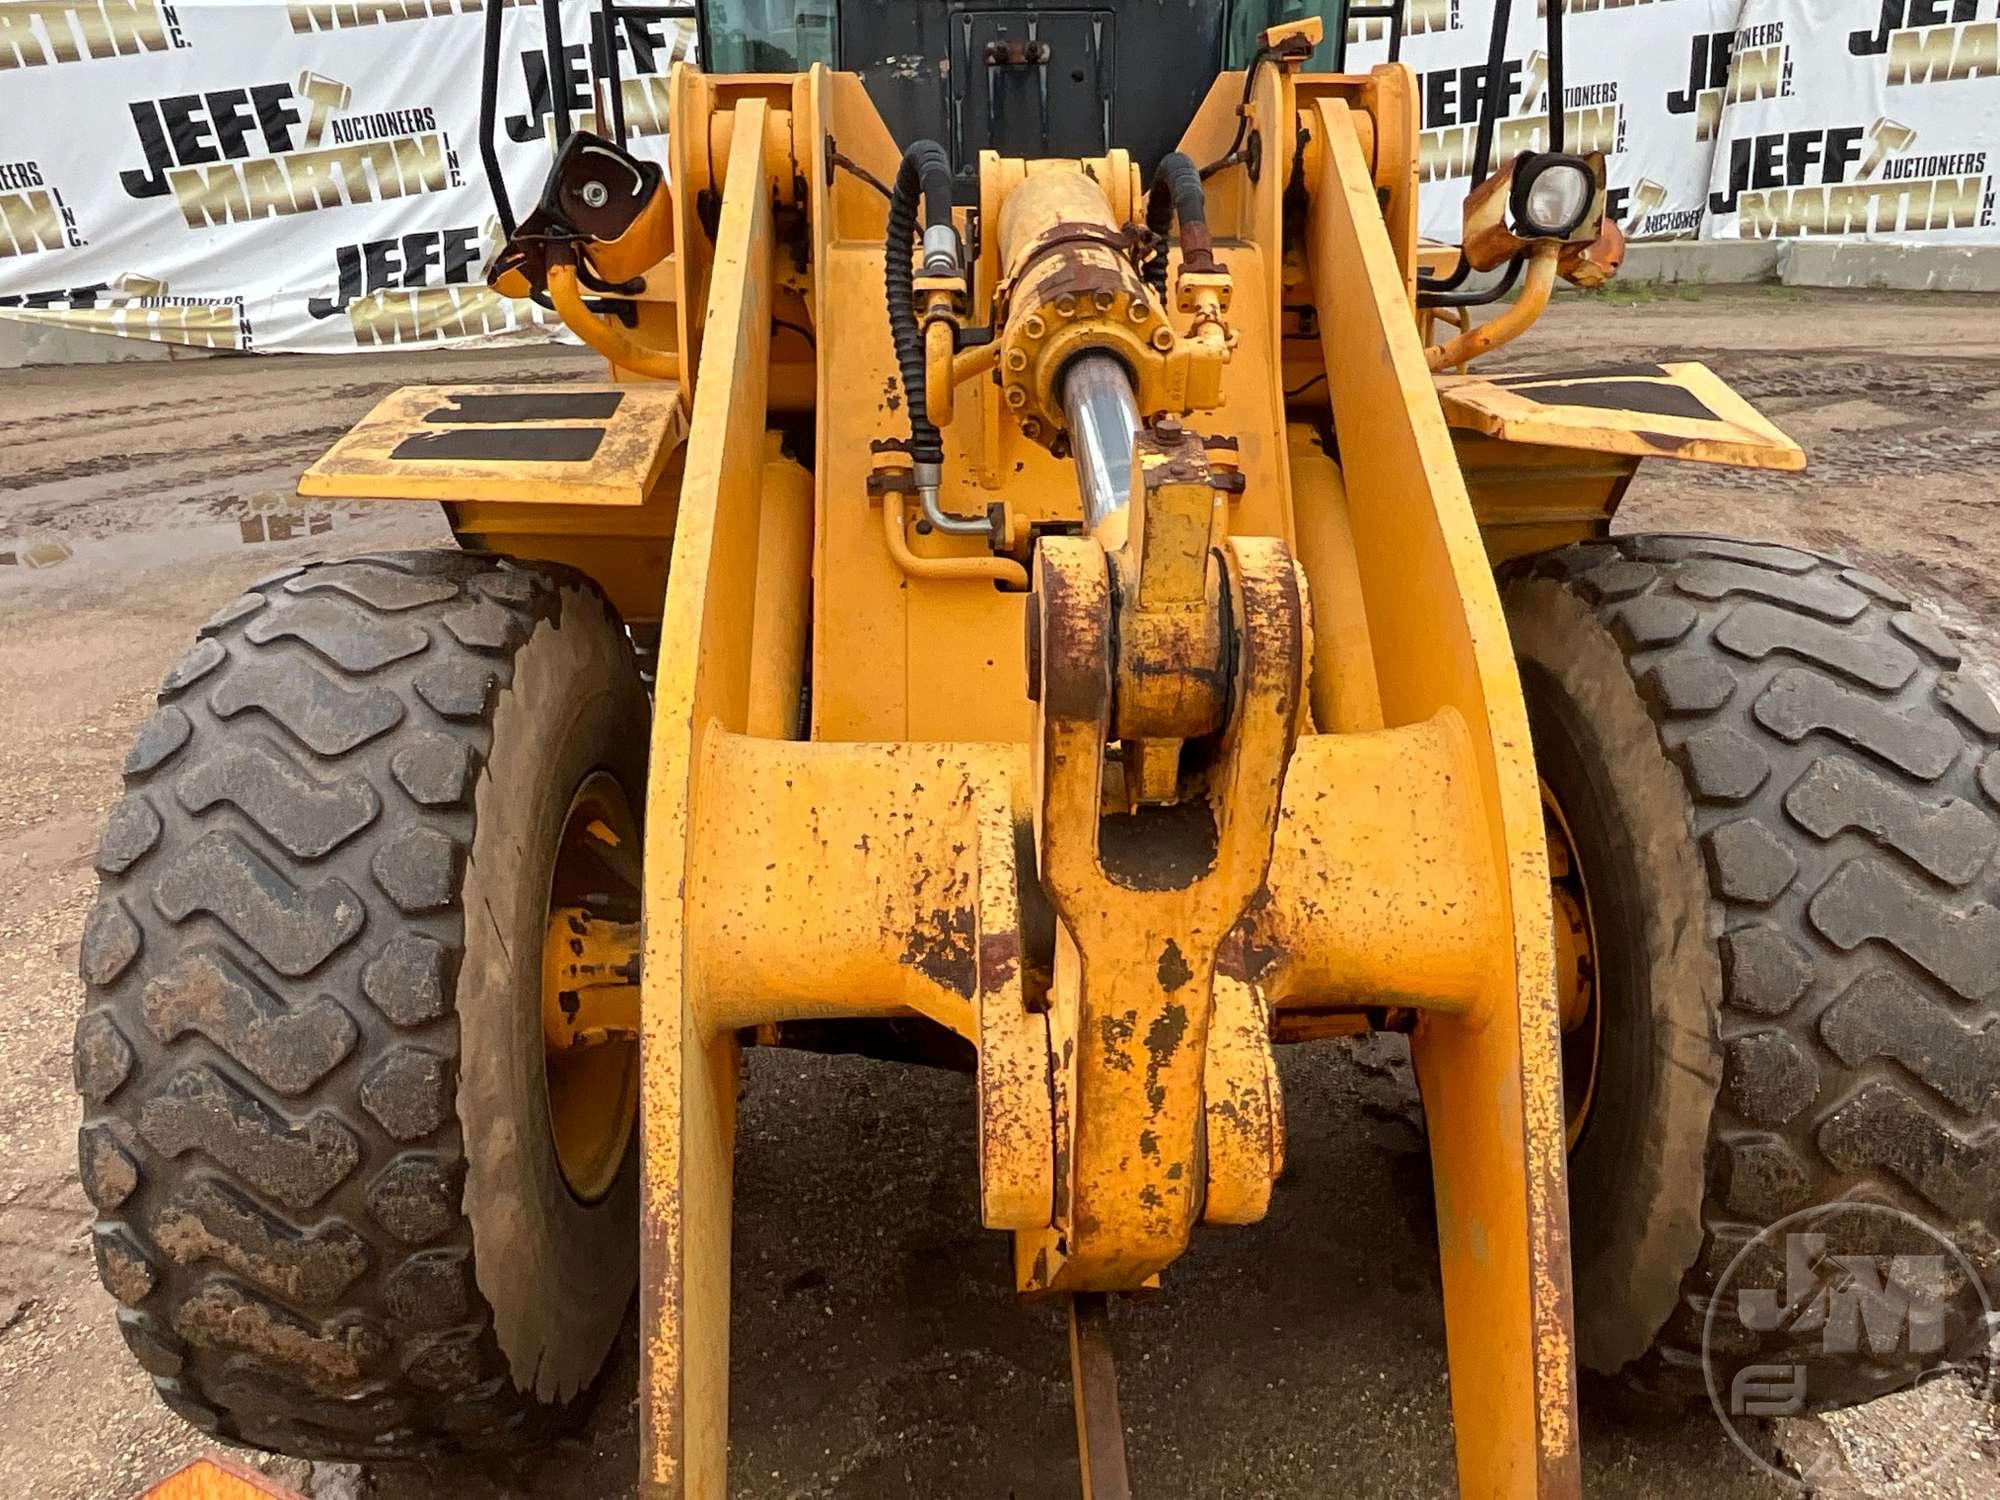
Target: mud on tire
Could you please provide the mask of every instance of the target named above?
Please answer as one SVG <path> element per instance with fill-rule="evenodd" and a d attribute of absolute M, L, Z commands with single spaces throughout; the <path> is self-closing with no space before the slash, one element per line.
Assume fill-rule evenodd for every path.
<path fill-rule="evenodd" d="M 1637 536 L 1561 549 L 1512 566 L 1501 580 L 1541 766 L 1576 831 L 1599 930 L 1599 987 L 1605 1027 L 1598 1095 L 1570 1161 L 1579 1358 L 1609 1392 L 1670 1406 L 1703 1396 L 1702 1340 L 1710 1293 L 1758 1231 L 1806 1207 L 1844 1201 L 1889 1205 L 1951 1237 L 1993 1287 L 2000 1187 L 2000 715 L 1937 620 L 1873 575 L 1798 550 L 1701 537 Z M 1920 1372 L 1906 1352 L 1829 1360 L 1815 1323 L 1754 1335 L 1729 1318 L 1725 1361 L 1806 1365 L 1813 1407 L 1844 1405 L 1908 1384 Z M 1979 1357 L 1976 1297 L 1958 1303 L 1947 1336 L 1952 1357 Z"/>
<path fill-rule="evenodd" d="M 128 1344 L 170 1408 L 219 1437 L 306 1456 L 402 1456 L 514 1445 L 573 1414 L 615 1335 L 635 1275 L 635 1165 L 595 1204 L 549 1194 L 551 1146 L 535 1137 L 537 1011 L 520 1024 L 512 981 L 468 983 L 468 929 L 507 902 L 546 903 L 546 860 L 521 847 L 521 820 L 553 798 L 560 814 L 576 784 L 564 761 L 610 770 L 642 808 L 646 708 L 623 629 L 587 580 L 468 553 L 398 553 L 288 570 L 220 610 L 161 685 L 159 706 L 139 732 L 96 860 L 102 884 L 80 946 L 87 1005 L 75 1031 L 75 1078 L 87 1110 L 78 1142 L 97 1265 Z M 503 1203 L 482 1203 L 467 1169 L 509 1139 Z M 539 984 L 540 934 L 475 932 L 473 947 L 522 947 Z M 476 1087 L 477 1059 L 520 1054 L 519 1077 Z"/>

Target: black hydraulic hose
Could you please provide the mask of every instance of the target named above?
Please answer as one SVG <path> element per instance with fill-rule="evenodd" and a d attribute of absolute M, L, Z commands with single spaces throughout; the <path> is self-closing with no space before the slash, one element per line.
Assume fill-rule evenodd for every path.
<path fill-rule="evenodd" d="M 923 139 L 912 144 L 904 154 L 890 198 L 884 258 L 885 300 L 910 423 L 910 453 L 913 464 L 942 464 L 943 450 L 940 434 L 926 416 L 924 336 L 916 320 L 913 284 L 912 247 L 917 237 L 919 197 L 922 201 L 924 228 L 951 227 L 952 171 L 943 146 Z"/>
<path fill-rule="evenodd" d="M 560 0 L 543 0 L 542 8 L 545 34 L 545 52 L 550 89 L 554 143 L 558 151 L 566 143 L 574 128 L 571 116 L 572 85 L 566 63 Z"/>
<path fill-rule="evenodd" d="M 1489 175 L 1497 122 L 1505 107 L 1505 51 L 1512 0 L 1496 0 L 1484 75 L 1484 82 L 1470 182 L 1475 187 Z M 1459 260 L 1449 276 L 1433 279 L 1420 276 L 1419 291 L 1425 293 L 1451 292 L 1463 285 L 1471 273 L 1471 268 L 1462 251 Z M 1549 11 L 1551 28 L 1560 30 L 1562 7 L 1552 4 Z M 1558 57 L 1556 67 L 1559 74 L 1561 61 Z"/>
<path fill-rule="evenodd" d="M 1187 155 L 1174 151 L 1161 160 L 1154 175 L 1147 203 L 1147 227 L 1159 246 L 1146 267 L 1146 280 L 1164 301 L 1168 264 L 1164 241 L 1172 224 L 1178 223 L 1184 270 L 1206 273 L 1214 269 L 1212 241 L 1205 218 L 1205 192 L 1200 171 Z"/>
<path fill-rule="evenodd" d="M 1548 93 L 1549 151 L 1558 153 L 1564 150 L 1566 110 L 1564 70 L 1564 41 L 1565 27 L 1561 5 L 1550 5 L 1548 9 L 1546 39 L 1547 66 L 1546 87 Z"/>
<path fill-rule="evenodd" d="M 502 28 L 505 18 L 503 7 L 495 5 L 487 9 L 483 41 L 480 108 L 479 147 L 503 235 L 511 240 L 517 226 L 498 156 L 495 139 L 498 83 L 502 48 Z"/>
<path fill-rule="evenodd" d="M 1425 308 L 1455 307 L 1462 308 L 1488 305 L 1504 297 L 1513 289 L 1525 262 L 1525 255 L 1517 254 L 1508 263 L 1502 276 L 1486 287 L 1470 291 L 1426 291 L 1421 294 L 1420 305 Z"/>

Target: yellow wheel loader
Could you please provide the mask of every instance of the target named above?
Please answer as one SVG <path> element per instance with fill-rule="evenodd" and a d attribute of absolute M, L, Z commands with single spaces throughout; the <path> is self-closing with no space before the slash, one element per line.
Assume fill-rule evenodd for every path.
<path fill-rule="evenodd" d="M 1998 714 L 1935 619 L 1870 572 L 1790 548 L 1707 536 L 1612 535 L 1613 516 L 1641 460 L 1797 470 L 1801 450 L 1699 363 L 1481 377 L 1465 365 L 1531 324 L 1558 276 L 1596 285 L 1621 255 L 1599 158 L 1564 149 L 1561 6 L 1549 7 L 1547 118 L 1534 150 L 1493 162 L 1508 7 L 1499 5 L 1462 244 L 1420 241 L 1415 78 L 1401 61 L 1349 72 L 1348 26 L 1401 7 L 1150 0 L 1112 6 L 706 1 L 700 57 L 673 73 L 666 171 L 628 152 L 616 46 L 591 96 L 555 100 L 553 171 L 489 270 L 499 290 L 544 301 L 609 367 L 591 383 L 403 389 L 306 472 L 303 494 L 440 501 L 461 548 L 291 567 L 219 609 L 161 687 L 100 848 L 75 1052 L 97 1261 L 127 1341 L 171 1408 L 221 1440 L 306 1456 L 395 1457 L 530 1445 L 574 1419 L 638 1290 L 642 1495 L 710 1500 L 726 1489 L 733 1133 L 745 1048 L 800 1045 L 970 1069 L 982 1223 L 1011 1239 L 1015 1291 L 1068 1301 L 1083 1490 L 1127 1491 L 1105 1299 L 1160 1286 L 1201 1228 L 1264 1216 L 1286 1157 L 1278 1046 L 1381 1029 L 1406 1034 L 1420 1084 L 1434 1189 L 1460 1487 L 1470 1497 L 1578 1493 L 1578 1377 L 1671 1408 L 1776 1368 L 1825 1407 L 1900 1387 L 1980 1348 L 1999 1177 Z M 1806 1273 L 1896 1246 L 1843 1229 L 1857 1203 L 1950 1238 L 1976 1269 L 1843 1351 L 1806 1295 L 1716 1330 L 1724 1277 L 1794 1215 L 1824 1215 Z M 489 6 L 484 145 L 490 159 L 503 32 L 534 12 Z"/>

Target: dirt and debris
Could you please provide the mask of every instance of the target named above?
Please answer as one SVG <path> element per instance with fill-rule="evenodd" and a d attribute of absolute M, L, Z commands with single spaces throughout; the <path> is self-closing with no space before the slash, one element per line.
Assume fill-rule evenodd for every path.
<path fill-rule="evenodd" d="M 249 359 L 6 373 L 7 441 L 0 458 L 0 1100 L 0 1488 L 54 1500 L 116 1500 L 205 1446 L 159 1403 L 120 1339 L 89 1253 L 89 1208 L 78 1186 L 70 1054 L 80 933 L 94 887 L 91 860 L 130 740 L 198 624 L 255 578 L 304 559 L 449 540 L 436 510 L 422 505 L 303 504 L 291 496 L 297 472 L 388 389 L 404 383 L 588 379 L 596 362 L 562 350 L 451 356 Z M 973 1097 L 966 1077 L 842 1058 L 760 1052 L 750 1058 L 737 1171 L 732 1369 L 732 1494 L 741 1497 L 1059 1497 L 1075 1494 L 1076 1466 L 1061 1314 L 1012 1297 L 1005 1240 L 978 1227 Z M 1283 1066 L 1290 1163 L 1263 1224 L 1204 1232 L 1161 1296 L 1116 1307 L 1112 1327 L 1137 1492 L 1152 1497 L 1450 1496 L 1454 1488 L 1443 1334 L 1422 1126 L 1400 1038 L 1286 1048 Z M 1713 290 L 1558 307 L 1494 367 L 1530 370 L 1679 356 L 1706 360 L 1809 448 L 1814 467 L 1796 478 L 1654 465 L 1629 496 L 1621 529 L 1708 528 L 1867 557 L 1870 570 L 1934 601 L 1992 657 L 2000 606 L 2000 326 L 1989 299 Z M 1949 1380 L 1848 1415 L 1786 1422 L 1758 1434 L 1763 1458 L 1834 1493 L 1967 1498 L 2000 1492 L 1991 1416 Z M 588 1427 L 524 1461 L 412 1467 L 265 1462 L 285 1482 L 329 1500 L 629 1495 L 635 1466 L 636 1330 L 629 1324 Z M 1588 1423 L 1584 1472 L 1590 1493 L 1770 1500 L 1796 1493 L 1701 1415 L 1652 1424 Z M 1939 1432 L 1986 1432 L 1912 1483 Z"/>

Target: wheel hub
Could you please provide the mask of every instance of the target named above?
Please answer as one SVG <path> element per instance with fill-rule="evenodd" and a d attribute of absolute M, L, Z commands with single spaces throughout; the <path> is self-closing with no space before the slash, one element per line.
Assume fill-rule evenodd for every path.
<path fill-rule="evenodd" d="M 636 1120 L 639 1059 L 640 845 L 637 825 L 621 788 L 612 776 L 597 771 L 580 785 L 566 817 L 552 880 L 542 959 L 541 1012 L 550 1124 L 560 1168 L 571 1192 L 582 1201 L 593 1201 L 609 1190 L 622 1165 Z"/>
<path fill-rule="evenodd" d="M 1569 826 L 1551 790 L 1543 783 L 1542 794 L 1553 912 L 1556 983 L 1562 1034 L 1562 1058 L 1565 1104 L 1566 1145 L 1572 1150 L 1580 1136 L 1594 1098 L 1601 1044 L 1601 1010 L 1598 993 L 1597 943 L 1588 890 Z"/>

